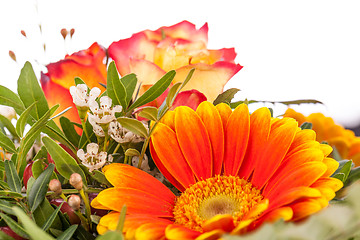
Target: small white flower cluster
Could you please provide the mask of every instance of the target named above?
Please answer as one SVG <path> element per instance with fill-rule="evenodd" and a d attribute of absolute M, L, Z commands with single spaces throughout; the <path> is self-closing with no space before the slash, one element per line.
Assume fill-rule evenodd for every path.
<path fill-rule="evenodd" d="M 120 122 L 114 121 L 109 124 L 108 133 L 116 142 L 121 143 L 130 143 L 128 142 L 136 143 L 144 141 L 144 138 L 138 135 L 137 135 L 121 126 Z M 144 124 L 145 128 L 149 128 L 145 125 L 147 124 Z"/>
<path fill-rule="evenodd" d="M 77 152 L 77 155 L 82 162 L 82 164 L 88 168 L 90 172 L 99 169 L 105 165 L 107 157 L 109 162 L 113 162 L 111 161 L 113 160 L 111 155 L 107 156 L 107 152 L 99 152 L 99 145 L 95 143 L 89 143 L 86 148 L 87 152 L 85 153 L 83 149 L 79 149 Z"/>
<path fill-rule="evenodd" d="M 88 88 L 86 84 L 79 84 L 76 86 L 71 86 L 70 89 L 70 93 L 73 99 L 74 104 L 79 108 L 89 108 L 89 102 L 95 101 L 96 98 L 101 94 L 101 90 L 99 88 L 95 87 L 90 90 L 90 93 L 88 93 Z"/>
<path fill-rule="evenodd" d="M 92 113 L 88 113 L 89 121 L 92 125 L 93 126 L 96 124 L 102 126 L 102 125 L 106 125 L 115 120 L 116 120 L 115 113 L 117 112 L 121 112 L 123 108 L 119 105 L 112 107 L 112 99 L 107 96 L 104 96 L 100 98 L 100 105 L 94 100 L 89 102 L 89 107 Z"/>

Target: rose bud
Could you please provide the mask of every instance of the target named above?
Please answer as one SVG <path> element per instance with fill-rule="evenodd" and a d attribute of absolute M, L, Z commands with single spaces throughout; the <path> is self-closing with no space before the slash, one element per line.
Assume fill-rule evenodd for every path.
<path fill-rule="evenodd" d="M 62 189 L 60 181 L 57 179 L 52 179 L 49 184 L 49 188 L 51 192 L 52 190 L 55 194 L 60 195 L 62 193 Z"/>
<path fill-rule="evenodd" d="M 25 238 L 23 238 L 18 235 L 9 227 L 7 226 L 3 226 L 5 227 L 0 227 L 0 231 L 4 232 L 6 234 L 16 240 L 25 240 Z"/>
<path fill-rule="evenodd" d="M 52 199 L 51 198 L 50 203 L 56 205 L 56 206 L 60 206 L 61 203 L 64 202 L 60 209 L 61 212 L 68 215 L 70 223 L 73 224 L 80 224 L 81 220 L 80 219 L 74 211 L 69 205 L 67 202 L 60 198 L 58 199 Z"/>
<path fill-rule="evenodd" d="M 81 175 L 77 173 L 73 173 L 70 177 L 69 182 L 76 190 L 81 190 L 83 186 L 83 183 Z"/>
<path fill-rule="evenodd" d="M 65 39 L 68 33 L 67 29 L 63 28 L 60 30 L 60 32 L 64 39 Z"/>
<path fill-rule="evenodd" d="M 72 209 L 76 211 L 80 209 L 81 198 L 77 195 L 72 194 L 68 199 L 68 201 L 67 201 L 69 205 Z"/>

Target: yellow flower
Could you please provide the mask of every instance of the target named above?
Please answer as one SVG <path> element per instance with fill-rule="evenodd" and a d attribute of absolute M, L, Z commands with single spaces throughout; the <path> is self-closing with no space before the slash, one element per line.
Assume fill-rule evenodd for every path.
<path fill-rule="evenodd" d="M 202 102 L 195 111 L 187 107 L 178 107 L 174 111 L 168 112 L 156 128 L 151 139 L 150 149 L 154 162 L 162 173 L 180 192 L 177 197 L 167 187 L 153 177 L 136 168 L 119 163 L 106 166 L 103 170 L 107 179 L 114 187 L 103 191 L 92 201 L 92 207 L 113 211 L 101 218 L 97 229 L 100 234 L 115 229 L 122 206 L 126 204 L 128 209 L 123 231 L 128 239 L 217 239 L 224 233 L 239 234 L 253 230 L 267 222 L 273 222 L 281 218 L 287 221 L 298 221 L 320 210 L 328 205 L 328 201 L 335 196 L 335 192 L 342 187 L 342 181 L 329 177 L 337 169 L 338 163 L 327 156 L 332 150 L 330 146 L 318 143 L 315 139 L 315 132 L 311 130 L 301 130 L 294 119 L 288 118 L 279 119 L 271 117 L 270 111 L 266 108 L 258 109 L 250 115 L 246 105 L 240 105 L 233 112 L 226 103 L 215 106 L 208 102 Z"/>
<path fill-rule="evenodd" d="M 295 111 L 295 110 L 288 108 L 284 115 L 286 117 L 291 117 L 297 120 L 300 125 L 305 122 L 309 122 L 313 124 L 312 128 L 317 134 L 316 140 L 320 142 L 327 141 L 331 146 L 335 147 L 343 159 L 352 159 L 356 166 L 360 166 L 360 138 L 355 136 L 354 132 L 350 130 L 346 129 L 340 125 L 336 124 L 332 118 L 324 116 L 322 113 L 316 113 L 310 114 L 307 118 L 302 114 Z"/>

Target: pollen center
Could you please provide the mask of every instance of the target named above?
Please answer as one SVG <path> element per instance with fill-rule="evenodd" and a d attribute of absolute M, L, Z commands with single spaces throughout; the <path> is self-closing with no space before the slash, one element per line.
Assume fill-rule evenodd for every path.
<path fill-rule="evenodd" d="M 228 214 L 233 216 L 235 226 L 239 223 L 250 209 L 259 203 L 263 198 L 259 190 L 255 188 L 252 184 L 241 178 L 233 176 L 217 176 L 215 177 L 200 181 L 186 189 L 176 200 L 173 212 L 174 213 L 175 223 L 186 226 L 188 228 L 202 232 L 202 226 L 206 220 L 210 219 L 215 216 L 221 214 Z"/>

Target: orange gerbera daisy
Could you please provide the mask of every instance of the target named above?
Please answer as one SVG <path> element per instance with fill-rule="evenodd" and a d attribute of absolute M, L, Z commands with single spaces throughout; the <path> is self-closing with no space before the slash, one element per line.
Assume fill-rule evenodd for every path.
<path fill-rule="evenodd" d="M 202 102 L 195 111 L 187 107 L 179 107 L 172 111 L 168 112 L 156 128 L 151 139 L 150 150 L 155 163 L 164 176 L 181 192 L 177 197 L 164 185 L 148 174 L 128 165 L 114 163 L 104 168 L 105 177 L 115 186 L 99 193 L 92 203 L 95 208 L 113 210 L 101 219 L 97 228 L 100 234 L 115 229 L 122 206 L 126 204 L 128 209 L 124 227 L 125 237 L 131 239 L 217 239 L 224 233 L 239 234 L 253 230 L 265 222 L 273 222 L 281 218 L 287 221 L 298 221 L 324 208 L 342 186 L 342 182 L 329 176 L 338 168 L 338 162 L 326 156 L 332 151 L 330 146 L 317 143 L 314 130 L 301 130 L 293 118 L 276 119 L 271 117 L 270 111 L 266 108 L 258 109 L 250 115 L 247 105 L 240 105 L 233 112 L 226 103 L 215 106 L 208 102 Z"/>
<path fill-rule="evenodd" d="M 332 118 L 324 116 L 324 114 L 320 113 L 313 113 L 306 117 L 302 114 L 290 108 L 284 114 L 285 117 L 291 117 L 297 120 L 300 125 L 307 121 L 313 124 L 312 129 L 316 132 L 317 138 L 316 136 L 317 141 L 321 142 L 326 141 L 332 146 L 336 148 L 340 155 L 344 159 L 352 159 L 356 166 L 360 166 L 360 137 L 356 137 L 353 131 L 346 129 L 340 125 L 336 124 Z"/>

